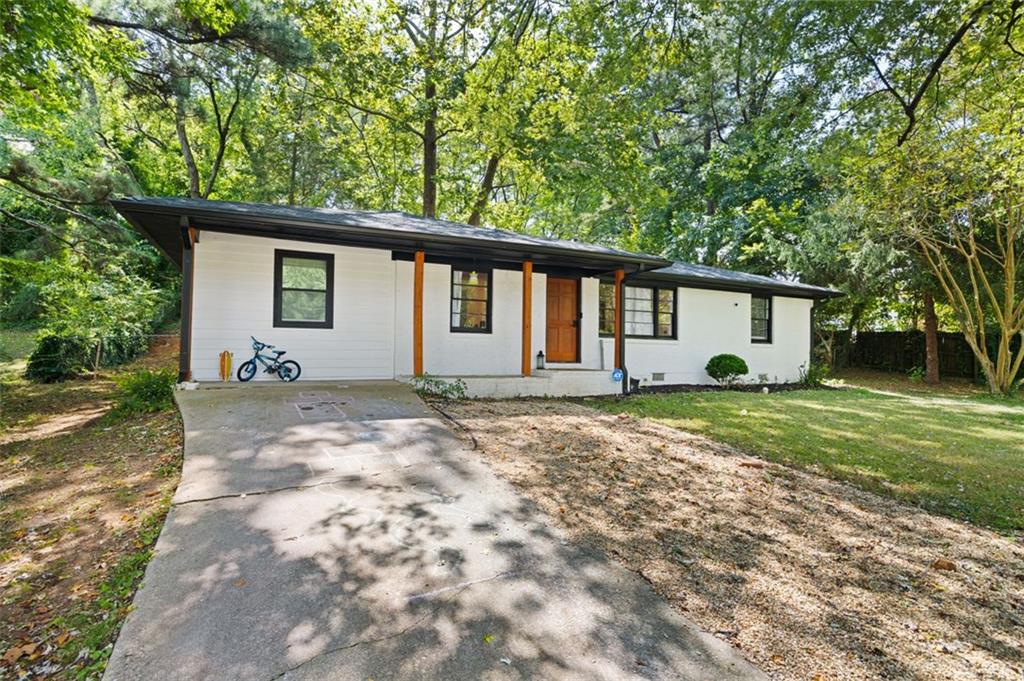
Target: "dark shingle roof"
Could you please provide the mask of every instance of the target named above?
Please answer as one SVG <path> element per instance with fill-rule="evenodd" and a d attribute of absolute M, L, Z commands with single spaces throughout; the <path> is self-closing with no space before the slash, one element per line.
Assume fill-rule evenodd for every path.
<path fill-rule="evenodd" d="M 436 219 L 425 218 L 397 212 L 383 212 L 328 208 L 318 208 L 177 198 L 127 198 L 111 202 L 118 211 L 145 230 L 141 220 L 130 215 L 159 214 L 190 217 L 197 226 L 228 223 L 244 225 L 275 225 L 280 228 L 282 237 L 288 235 L 287 228 L 302 226 L 340 234 L 367 233 L 412 241 L 445 242 L 452 244 L 478 245 L 485 248 L 525 252 L 538 251 L 586 256 L 608 260 L 617 260 L 650 267 L 670 262 L 663 258 L 584 242 L 547 238 L 496 229 L 484 228 Z"/>
<path fill-rule="evenodd" d="M 715 286 L 746 291 L 770 293 L 800 297 L 823 298 L 842 296 L 840 292 L 827 288 L 805 284 L 799 282 L 684 262 L 675 262 L 668 266 L 646 272 L 639 276 L 645 279 L 674 282 L 681 284 L 703 285 L 707 287 Z"/>
<path fill-rule="evenodd" d="M 829 289 L 735 271 L 667 260 L 660 257 L 583 242 L 554 239 L 415 216 L 404 213 L 290 206 L 162 197 L 114 199 L 111 203 L 125 218 L 146 235 L 174 262 L 181 264 L 181 219 L 186 218 L 198 229 L 319 242 L 377 246 L 402 251 L 423 249 L 450 257 L 498 257 L 515 263 L 528 256 L 553 267 L 584 267 L 592 274 L 628 264 L 636 281 L 663 281 L 699 287 L 772 293 L 811 298 L 835 297 L 842 294 Z"/>

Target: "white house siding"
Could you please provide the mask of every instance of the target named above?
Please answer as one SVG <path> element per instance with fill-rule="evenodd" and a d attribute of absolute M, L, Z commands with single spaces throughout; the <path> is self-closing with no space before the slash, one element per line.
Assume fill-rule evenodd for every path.
<path fill-rule="evenodd" d="M 451 266 L 426 262 L 424 266 L 423 335 L 424 371 L 429 374 L 451 376 L 490 375 L 517 375 L 521 373 L 522 325 L 522 271 L 492 269 L 492 331 L 488 333 L 451 332 L 450 327 Z M 396 330 L 395 363 L 398 376 L 412 375 L 413 262 L 399 261 L 396 265 L 396 289 L 395 326 Z M 546 275 L 534 273 L 532 288 L 532 355 L 544 347 L 546 308 Z"/>
<path fill-rule="evenodd" d="M 301 362 L 304 379 L 387 378 L 412 375 L 413 262 L 392 260 L 389 250 L 344 247 L 202 231 L 196 250 L 192 348 L 193 377 L 201 381 L 218 381 L 219 354 L 225 349 L 234 353 L 234 367 L 251 357 L 250 335 L 288 350 L 287 357 Z M 810 300 L 773 297 L 773 343 L 761 344 L 750 342 L 750 294 L 677 288 L 677 339 L 626 339 L 627 365 L 631 376 L 651 384 L 710 383 L 703 367 L 712 355 L 727 352 L 743 356 L 750 368 L 749 381 L 765 373 L 771 382 L 797 380 L 799 367 L 808 359 Z M 521 369 L 522 272 L 493 269 L 491 333 L 462 333 L 450 331 L 450 265 L 426 263 L 424 275 L 424 370 L 439 376 L 518 376 Z M 273 274 L 275 249 L 334 254 L 334 329 L 273 328 Z M 613 369 L 613 340 L 598 336 L 598 279 L 582 277 L 580 285 L 581 304 L 580 363 L 549 364 L 549 368 Z M 532 360 L 545 346 L 546 274 L 533 274 Z M 662 381 L 652 381 L 654 373 L 664 374 Z"/>
<path fill-rule="evenodd" d="M 769 382 L 791 382 L 798 379 L 800 365 L 806 363 L 809 353 L 810 300 L 774 296 L 772 304 L 772 342 L 767 344 L 750 342 L 750 294 L 687 288 L 677 288 L 677 338 L 669 340 L 627 338 L 626 343 L 626 363 L 630 376 L 647 384 L 697 384 L 714 382 L 703 370 L 707 362 L 715 354 L 730 353 L 743 357 L 751 371 L 744 380 L 756 381 L 761 373 L 767 375 Z M 608 338 L 602 341 L 605 366 L 612 366 L 612 344 Z M 655 373 L 665 374 L 661 381 L 652 380 Z"/>
<path fill-rule="evenodd" d="M 294 359 L 302 365 L 302 378 L 392 378 L 394 374 L 394 354 L 395 264 L 391 259 L 390 251 L 336 246 L 202 231 L 195 247 L 194 293 L 192 339 L 192 365 L 194 379 L 202 381 L 219 380 L 219 355 L 224 349 L 234 353 L 234 368 L 252 356 L 250 335 L 287 350 L 286 358 Z M 273 327 L 273 278 L 275 249 L 334 254 L 334 329 L 277 328 Z"/>

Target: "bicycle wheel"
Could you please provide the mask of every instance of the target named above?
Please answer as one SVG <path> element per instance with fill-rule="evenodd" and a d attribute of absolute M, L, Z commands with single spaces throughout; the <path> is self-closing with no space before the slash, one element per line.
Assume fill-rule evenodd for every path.
<path fill-rule="evenodd" d="M 291 382 L 297 379 L 301 373 L 301 368 L 299 364 L 292 360 L 288 360 L 281 363 L 277 370 L 277 374 L 280 379 L 286 382 Z"/>
<path fill-rule="evenodd" d="M 257 369 L 256 362 L 251 359 L 240 365 L 237 371 L 237 377 L 239 381 L 244 382 L 251 380 L 255 374 Z"/>

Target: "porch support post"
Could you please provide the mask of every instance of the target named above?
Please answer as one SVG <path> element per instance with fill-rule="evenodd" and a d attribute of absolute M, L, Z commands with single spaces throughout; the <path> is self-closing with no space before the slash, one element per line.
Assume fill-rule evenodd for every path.
<path fill-rule="evenodd" d="M 415 376 L 422 376 L 424 372 L 423 367 L 423 300 L 424 284 L 423 280 L 425 256 L 424 251 L 417 251 L 415 255 L 414 266 L 413 301 L 413 370 Z"/>
<path fill-rule="evenodd" d="M 180 224 L 182 247 L 181 321 L 180 328 L 178 382 L 192 381 L 191 360 L 192 315 L 194 283 L 194 245 L 197 240 L 197 231 L 191 227 L 187 217 L 181 217 Z"/>
<path fill-rule="evenodd" d="M 522 376 L 531 376 L 532 356 L 532 280 L 533 268 L 532 261 L 526 259 L 523 263 L 523 284 L 522 289 L 523 293 L 522 306 Z"/>
<path fill-rule="evenodd" d="M 615 287 L 614 342 L 614 367 L 623 370 L 623 393 L 627 392 L 628 378 L 625 372 L 624 314 L 624 284 L 625 270 L 621 268 L 616 270 L 614 279 Z"/>

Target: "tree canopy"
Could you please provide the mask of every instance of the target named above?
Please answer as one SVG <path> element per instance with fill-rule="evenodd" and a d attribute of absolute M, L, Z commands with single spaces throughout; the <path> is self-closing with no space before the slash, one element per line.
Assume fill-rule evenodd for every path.
<path fill-rule="evenodd" d="M 405 211 L 538 234 L 585 239 L 705 263 L 840 287 L 849 295 L 828 310 L 835 326 L 905 326 L 923 292 L 938 294 L 940 313 L 957 324 L 967 323 L 922 237 L 924 226 L 948 247 L 949 274 L 969 286 L 971 267 L 948 230 L 997 196 L 1019 208 L 1024 62 L 1023 0 L 922 0 L 839 3 L 822 0 L 678 1 L 425 0 L 272 2 L 261 0 L 0 0 L 5 29 L 0 42 L 0 209 L 7 317 L 33 270 L 45 280 L 44 262 L 73 262 L 94 274 L 118 263 L 162 291 L 175 280 L 156 257 L 126 258 L 147 248 L 105 204 L 117 194 L 162 195 Z M 999 319 L 997 300 L 983 302 L 986 324 Z M 984 233 L 986 248 L 1006 235 Z M 1008 292 L 1016 305 L 1024 283 Z"/>

